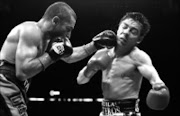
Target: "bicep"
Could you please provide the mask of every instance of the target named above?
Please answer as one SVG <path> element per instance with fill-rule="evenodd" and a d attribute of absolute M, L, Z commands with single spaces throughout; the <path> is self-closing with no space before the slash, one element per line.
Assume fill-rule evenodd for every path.
<path fill-rule="evenodd" d="M 141 74 L 146 78 L 150 80 L 150 79 L 156 75 L 157 77 L 157 71 L 155 69 L 152 65 L 143 64 L 139 66 L 138 65 L 138 69 Z"/>
<path fill-rule="evenodd" d="M 37 53 L 37 47 L 34 45 L 33 45 L 32 41 L 29 41 L 25 39 L 22 38 L 21 37 L 17 46 L 16 57 L 16 63 L 17 69 L 26 68 L 29 61 L 36 57 Z"/>
<path fill-rule="evenodd" d="M 139 72 L 143 75 L 142 76 L 149 80 L 150 83 L 152 84 L 157 83 L 161 83 L 162 81 L 159 76 L 159 75 L 157 71 L 153 65 L 145 64 L 143 64 L 139 66 L 138 67 Z"/>
<path fill-rule="evenodd" d="M 141 51 L 140 53 L 139 51 L 139 53 L 136 58 L 137 58 L 138 65 L 137 67 L 139 71 L 142 75 L 144 77 L 149 80 L 151 84 L 158 82 L 162 82 L 157 71 L 153 65 L 150 57 L 146 53 Z"/>

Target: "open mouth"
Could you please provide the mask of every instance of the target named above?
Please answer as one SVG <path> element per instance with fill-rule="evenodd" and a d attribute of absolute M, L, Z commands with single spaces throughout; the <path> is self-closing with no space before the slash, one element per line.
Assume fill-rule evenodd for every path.
<path fill-rule="evenodd" d="M 126 44 L 127 40 L 124 38 L 120 38 L 121 44 L 124 45 Z"/>

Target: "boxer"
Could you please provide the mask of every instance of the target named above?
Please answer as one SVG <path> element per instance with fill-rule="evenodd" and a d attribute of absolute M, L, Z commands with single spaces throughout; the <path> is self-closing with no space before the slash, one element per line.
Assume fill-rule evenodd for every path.
<path fill-rule="evenodd" d="M 98 50 L 90 59 L 87 64 L 79 73 L 77 79 L 77 84 L 83 84 L 88 83 L 93 76 L 99 71 L 102 71 L 102 92 L 104 99 L 102 103 L 102 111 L 99 116 L 140 116 L 139 108 L 138 104 L 140 99 L 139 94 L 143 77 L 150 81 L 151 86 L 152 84 L 152 88 L 148 93 L 146 101 L 149 108 L 156 110 L 164 110 L 168 105 L 170 97 L 169 90 L 165 84 L 160 77 L 157 71 L 153 65 L 151 59 L 148 54 L 138 48 L 137 45 L 140 44 L 143 39 L 150 29 L 150 25 L 146 17 L 142 13 L 136 12 L 128 12 L 120 21 L 119 26 L 117 32 L 117 43 L 114 47 L 110 48 L 106 48 Z"/>
<path fill-rule="evenodd" d="M 27 97 L 26 93 L 30 85 L 31 79 L 42 71 L 43 71 L 52 64 L 57 62 L 58 60 L 62 60 L 68 63 L 76 62 L 85 58 L 90 55 L 97 50 L 105 47 L 105 43 L 109 46 L 114 43 L 111 38 L 113 35 L 108 31 L 100 33 L 98 36 L 93 38 L 92 42 L 78 47 L 72 47 L 70 40 L 71 34 L 76 22 L 76 15 L 73 9 L 69 5 L 64 2 L 55 2 L 48 7 L 45 12 L 42 18 L 38 22 L 32 21 L 26 21 L 14 27 L 7 36 L 2 46 L 0 53 L 0 116 L 27 116 Z"/>

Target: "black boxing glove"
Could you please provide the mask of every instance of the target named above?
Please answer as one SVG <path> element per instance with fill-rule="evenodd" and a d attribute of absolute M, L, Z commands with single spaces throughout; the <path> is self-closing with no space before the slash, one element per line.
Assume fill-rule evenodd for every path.
<path fill-rule="evenodd" d="M 51 59 L 55 61 L 59 59 L 60 58 L 64 57 L 68 57 L 73 53 L 73 49 L 71 43 L 68 38 L 60 37 L 56 37 L 58 38 L 53 39 L 49 44 L 50 47 L 48 47 L 49 49 L 48 48 L 47 52 L 51 58 Z"/>
<path fill-rule="evenodd" d="M 110 48 L 114 47 L 115 45 L 116 47 L 117 41 L 117 37 L 115 33 L 113 31 L 109 30 L 106 30 L 102 32 L 101 33 L 94 37 L 92 41 L 94 42 L 94 47 L 95 45 L 96 49 L 100 49 L 105 47 Z"/>

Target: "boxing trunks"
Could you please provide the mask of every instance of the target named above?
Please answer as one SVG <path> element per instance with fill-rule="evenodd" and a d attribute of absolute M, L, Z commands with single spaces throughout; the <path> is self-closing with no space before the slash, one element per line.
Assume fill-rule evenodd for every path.
<path fill-rule="evenodd" d="M 139 111 L 139 106 L 137 105 L 139 105 L 138 101 L 139 103 L 139 99 L 127 99 L 125 100 L 113 100 L 115 101 L 109 100 L 103 100 L 101 106 L 102 104 L 102 110 L 100 114 L 100 116 L 141 116 L 140 112 Z"/>
<path fill-rule="evenodd" d="M 21 81 L 16 78 L 15 71 L 15 65 L 3 60 L 0 60 L 0 116 L 28 116 L 27 113 L 27 98 L 26 93 L 29 87 L 29 80 L 25 81 Z"/>

